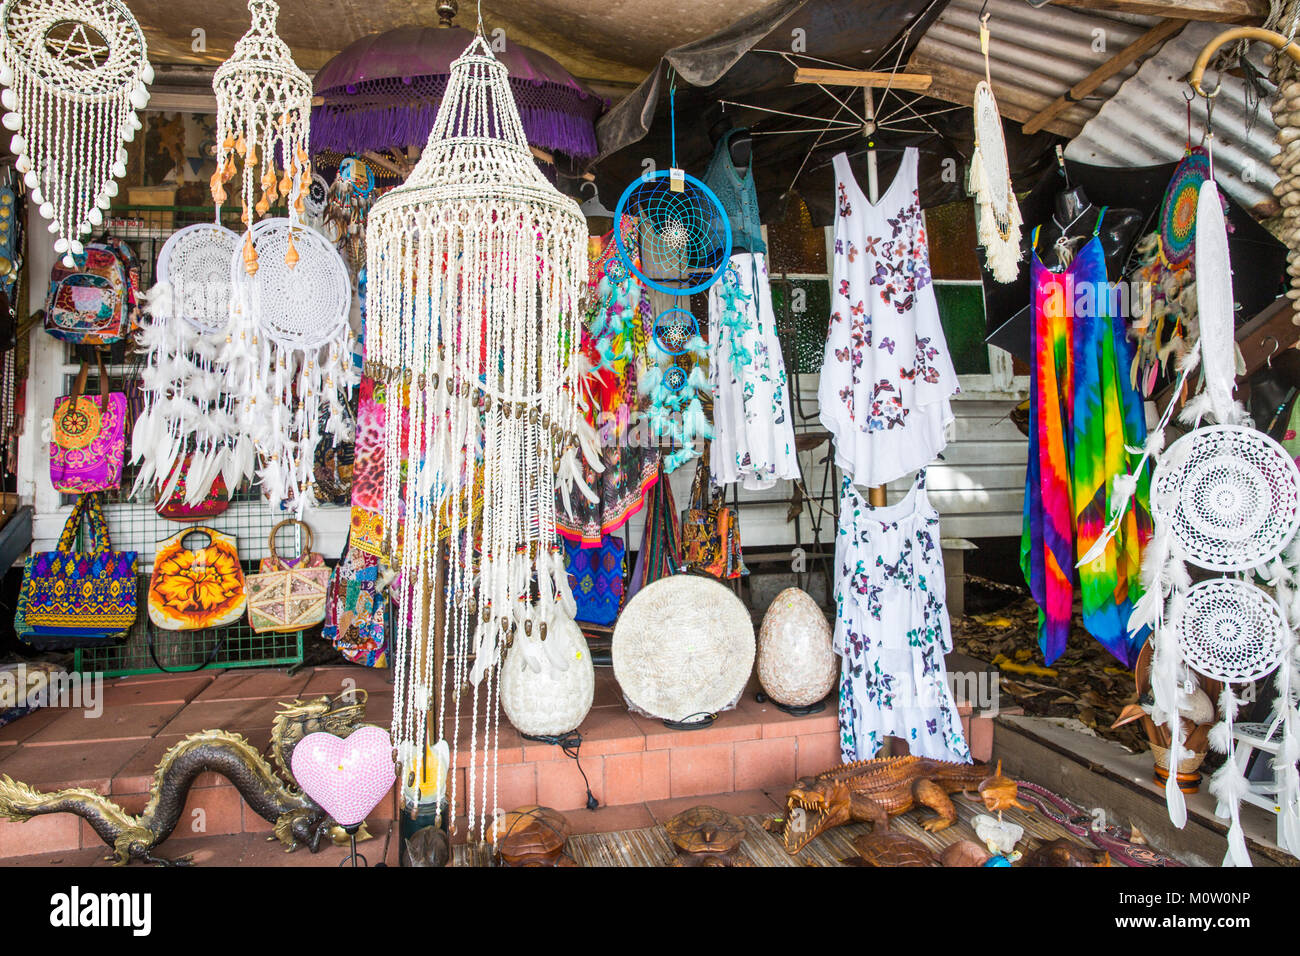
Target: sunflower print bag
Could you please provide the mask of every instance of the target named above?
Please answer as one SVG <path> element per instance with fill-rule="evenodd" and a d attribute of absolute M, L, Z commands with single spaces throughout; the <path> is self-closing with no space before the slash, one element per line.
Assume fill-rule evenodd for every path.
<path fill-rule="evenodd" d="M 148 614 L 154 625 L 166 630 L 193 630 L 219 627 L 234 623 L 243 615 L 247 604 L 245 579 L 240 564 L 234 537 L 207 527 L 195 527 L 182 530 L 158 545 L 148 595 Z M 204 538 L 208 541 L 207 546 L 191 548 L 185 542 Z"/>

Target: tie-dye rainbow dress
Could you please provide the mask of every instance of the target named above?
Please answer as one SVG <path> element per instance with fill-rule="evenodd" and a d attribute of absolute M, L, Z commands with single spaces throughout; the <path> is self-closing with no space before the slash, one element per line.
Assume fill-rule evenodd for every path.
<path fill-rule="evenodd" d="M 1032 268 L 1033 303 L 1030 437 L 1021 546 L 1021 567 L 1039 609 L 1039 644 L 1049 665 L 1065 651 L 1071 624 L 1074 590 L 1079 587 L 1084 628 L 1126 666 L 1132 667 L 1148 633 L 1128 634 L 1128 621 L 1133 605 L 1141 595 L 1140 555 L 1150 536 L 1149 472 L 1142 470 L 1134 500 L 1114 538 L 1096 560 L 1076 570 L 1076 556 L 1086 553 L 1099 538 L 1107 521 L 1110 490 L 1115 476 L 1129 472 L 1140 458 L 1127 449 L 1143 445 L 1146 434 L 1143 406 L 1126 373 L 1133 356 L 1123 328 L 1122 301 L 1109 284 L 1099 230 L 1106 211 L 1103 207 L 1092 236 L 1065 269 L 1056 273 L 1044 265 L 1036 253 L 1038 233 L 1035 229 Z"/>

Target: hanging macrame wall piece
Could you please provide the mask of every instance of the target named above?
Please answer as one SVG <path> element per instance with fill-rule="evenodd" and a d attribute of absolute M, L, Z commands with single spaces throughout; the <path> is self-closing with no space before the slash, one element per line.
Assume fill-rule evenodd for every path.
<path fill-rule="evenodd" d="M 975 198 L 977 207 L 978 244 L 984 247 L 988 267 L 997 282 L 1006 283 L 1016 280 L 1023 253 L 1021 247 L 1021 214 L 1012 186 L 1001 118 L 992 88 L 988 54 L 989 44 L 988 15 L 980 21 L 980 41 L 986 68 L 986 78 L 975 87 L 973 111 L 975 142 L 969 173 L 968 190 Z"/>
<path fill-rule="evenodd" d="M 201 502 L 219 475 L 231 492 L 253 472 L 253 453 L 248 438 L 241 441 L 237 401 L 226 380 L 226 367 L 221 358 L 227 342 L 231 294 L 230 264 L 239 249 L 239 235 L 215 223 L 202 223 L 183 228 L 169 237 L 158 257 L 155 287 L 149 292 L 147 316 L 136 338 L 137 349 L 146 355 L 140 380 L 146 407 L 132 430 L 132 460 L 141 464 L 133 493 L 153 486 L 160 500 L 167 500 L 183 477 L 185 484 L 185 504 L 192 507 Z"/>
<path fill-rule="evenodd" d="M 346 407 L 351 388 L 357 381 L 351 357 L 352 334 L 348 321 L 352 291 L 346 265 L 335 248 L 315 230 L 284 218 L 269 218 L 254 225 L 248 237 L 262 266 L 251 274 L 245 269 L 246 255 L 241 249 L 227 262 L 232 284 L 231 325 L 221 357 L 226 366 L 227 382 L 239 397 L 240 429 L 256 451 L 262 491 L 272 507 L 292 506 L 300 515 L 314 498 L 314 456 L 324 428 L 338 443 L 351 440 L 352 418 Z M 287 252 L 296 250 L 291 262 Z"/>
<path fill-rule="evenodd" d="M 135 113 L 147 105 L 153 74 L 142 29 L 125 5 L 117 0 L 6 0 L 0 14 L 0 81 L 6 88 L 0 97 L 4 107 L 3 127 L 15 134 L 9 144 L 32 197 L 55 240 L 55 251 L 64 255 L 64 265 L 73 267 L 72 256 L 83 253 L 82 238 L 100 225 L 118 190 L 116 180 L 125 176 L 127 156 L 123 143 L 131 141 L 143 125 Z"/>
<path fill-rule="evenodd" d="M 556 456 L 560 449 L 576 445 L 576 369 L 570 358 L 579 347 L 581 299 L 587 273 L 587 224 L 574 201 L 563 196 L 547 181 L 532 159 L 504 68 L 480 34 L 456 60 L 426 148 L 408 180 L 376 201 L 367 224 L 367 361 L 392 389 L 409 382 L 410 428 L 404 437 L 399 415 L 387 416 L 383 521 L 386 552 L 395 556 L 399 524 L 405 533 L 399 563 L 405 600 L 395 637 L 393 733 L 406 802 L 417 800 L 433 695 L 439 700 L 436 726 L 452 727 L 453 766 L 469 732 L 468 794 L 458 793 L 453 777 L 449 801 L 453 821 L 463 800 L 470 829 L 482 834 L 496 802 L 496 747 L 500 662 L 508 643 L 528 667 L 564 670 L 570 664 L 546 632 L 575 613 L 555 526 Z M 443 649 L 441 673 L 434 672 L 435 652 Z"/>
<path fill-rule="evenodd" d="M 247 0 L 253 23 L 247 33 L 237 42 L 231 56 L 214 73 L 213 87 L 217 101 L 217 169 L 210 182 L 214 204 L 219 208 L 228 199 L 225 185 L 235 177 L 237 162 L 242 168 L 240 195 L 243 222 L 247 229 L 243 248 L 244 266 L 249 275 L 258 269 L 258 254 L 251 231 L 253 224 L 281 198 L 288 204 L 289 216 L 295 223 L 304 215 L 304 200 L 312 182 L 307 148 L 313 87 L 310 78 L 295 64 L 288 46 L 275 31 L 280 6 L 272 0 Z M 291 268 L 298 257 L 295 235 L 283 254 Z"/>

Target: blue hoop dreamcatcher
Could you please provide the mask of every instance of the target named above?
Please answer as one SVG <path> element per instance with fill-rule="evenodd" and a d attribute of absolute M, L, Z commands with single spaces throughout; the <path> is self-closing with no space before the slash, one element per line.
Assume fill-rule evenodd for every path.
<path fill-rule="evenodd" d="M 714 192 L 699 179 L 677 168 L 675 132 L 675 86 L 670 89 L 670 111 L 672 130 L 672 169 L 643 174 L 623 191 L 614 213 L 614 222 L 622 222 L 624 214 L 636 217 L 638 224 L 636 235 L 639 250 L 626 248 L 621 231 L 615 233 L 618 252 L 624 264 L 648 287 L 667 294 L 685 296 L 705 291 L 720 278 L 730 259 L 732 240 L 729 220 L 725 209 Z M 675 177 L 680 177 L 680 190 L 673 190 Z"/>
<path fill-rule="evenodd" d="M 698 322 L 692 313 L 683 308 L 675 307 L 660 313 L 656 318 L 653 329 L 653 338 L 659 349 L 670 356 L 676 357 L 684 354 L 690 350 L 692 340 L 699 335 Z"/>

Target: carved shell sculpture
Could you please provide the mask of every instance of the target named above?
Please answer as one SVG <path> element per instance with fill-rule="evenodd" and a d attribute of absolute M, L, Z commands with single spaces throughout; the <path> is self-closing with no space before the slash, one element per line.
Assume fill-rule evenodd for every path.
<path fill-rule="evenodd" d="M 544 643 L 553 645 L 532 659 L 527 658 L 522 644 L 518 641 L 512 646 L 504 661 L 501 678 L 501 702 L 508 719 L 520 733 L 532 736 L 553 736 L 567 733 L 577 728 L 587 716 L 594 698 L 594 670 L 588 647 L 577 624 L 570 620 L 556 620 L 550 627 Z"/>
<path fill-rule="evenodd" d="M 758 676 L 763 689 L 772 700 L 789 707 L 805 707 L 821 701 L 834 686 L 838 673 L 838 660 L 833 650 L 831 630 L 821 609 L 807 593 L 797 588 L 787 588 L 776 596 L 765 615 L 758 636 Z"/>

